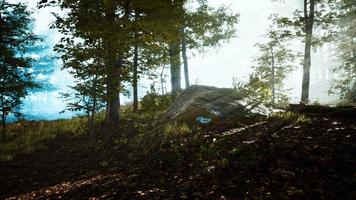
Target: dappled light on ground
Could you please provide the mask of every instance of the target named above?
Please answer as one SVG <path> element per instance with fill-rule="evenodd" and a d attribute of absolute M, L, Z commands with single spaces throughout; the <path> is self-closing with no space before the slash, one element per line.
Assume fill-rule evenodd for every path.
<path fill-rule="evenodd" d="M 16 155 L 13 160 L 0 162 L 1 198 L 16 199 L 59 199 L 228 199 L 303 199 L 309 197 L 313 199 L 352 199 L 356 196 L 352 191 L 354 173 L 355 135 L 356 127 L 352 119 L 336 117 L 325 117 L 318 115 L 307 115 L 289 112 L 273 115 L 263 120 L 258 119 L 234 124 L 200 126 L 174 125 L 156 123 L 152 116 L 145 117 L 132 115 L 138 123 L 133 124 L 130 120 L 122 121 L 122 126 L 113 131 L 109 141 L 99 137 L 95 147 L 90 146 L 85 135 L 61 134 L 41 142 L 45 147 L 30 153 Z M 180 130 L 186 130 L 180 135 Z"/>
<path fill-rule="evenodd" d="M 88 191 L 95 188 L 95 186 L 102 188 L 106 188 L 104 186 L 109 184 L 105 181 L 115 182 L 114 181 L 120 182 L 120 176 L 117 174 L 113 174 L 115 175 L 111 175 L 105 176 L 101 175 L 88 179 L 81 180 L 77 181 L 73 181 L 63 182 L 47 188 L 41 188 L 41 189 L 24 194 L 14 197 L 9 197 L 8 200 L 15 199 L 32 199 L 47 198 L 49 197 L 59 199 L 66 199 L 66 195 L 72 194 L 72 195 L 84 190 Z M 97 199 L 104 198 L 112 194 L 103 194 L 97 197 L 96 198 L 95 193 L 99 194 L 99 191 L 92 190 L 93 196 L 89 199 Z M 81 196 L 77 196 L 78 199 Z"/>

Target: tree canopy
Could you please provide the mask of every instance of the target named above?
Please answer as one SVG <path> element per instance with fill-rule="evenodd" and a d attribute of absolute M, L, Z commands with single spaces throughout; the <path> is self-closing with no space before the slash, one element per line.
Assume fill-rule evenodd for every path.
<path fill-rule="evenodd" d="M 39 38 L 33 34 L 32 30 L 33 20 L 31 17 L 31 13 L 27 10 L 27 5 L 20 3 L 14 4 L 1 0 L 0 3 L 0 76 L 0 110 L 3 128 L 3 139 L 6 135 L 6 118 L 10 113 L 18 115 L 21 113 L 16 112 L 15 108 L 20 106 L 22 99 L 26 96 L 28 89 L 36 86 L 31 79 L 31 74 L 27 69 L 31 67 L 31 59 L 24 55 L 29 45 L 33 45 L 36 40 Z"/>

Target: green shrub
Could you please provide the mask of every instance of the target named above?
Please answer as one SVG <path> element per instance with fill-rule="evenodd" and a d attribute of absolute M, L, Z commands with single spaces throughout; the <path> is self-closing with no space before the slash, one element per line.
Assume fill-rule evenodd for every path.
<path fill-rule="evenodd" d="M 171 104 L 173 100 L 174 99 L 170 96 L 172 95 L 160 95 L 154 91 L 152 91 L 145 96 L 144 96 L 141 102 L 141 111 L 146 113 L 163 111 L 167 109 Z"/>

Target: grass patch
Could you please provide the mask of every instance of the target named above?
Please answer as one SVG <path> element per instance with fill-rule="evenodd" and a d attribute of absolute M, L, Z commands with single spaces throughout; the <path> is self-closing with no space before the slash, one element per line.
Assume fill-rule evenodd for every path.
<path fill-rule="evenodd" d="M 275 113 L 255 125 L 255 121 L 246 129 L 244 123 L 233 127 L 221 125 L 203 126 L 182 124 L 164 121 L 164 111 L 134 113 L 129 109 L 122 109 L 120 126 L 113 128 L 110 139 L 98 138 L 95 149 L 87 147 L 83 137 L 56 137 L 64 133 L 83 136 L 86 131 L 85 118 L 38 123 L 39 124 L 25 135 L 19 135 L 0 148 L 2 160 L 16 160 L 16 155 L 44 148 L 45 140 L 55 137 L 53 148 L 48 148 L 49 153 L 36 164 L 57 172 L 60 171 L 58 177 L 68 176 L 68 169 L 59 167 L 52 161 L 72 159 L 70 169 L 76 169 L 70 176 L 82 176 L 84 168 L 89 176 L 96 173 L 117 173 L 123 175 L 118 181 L 110 179 L 98 184 L 92 184 L 86 189 L 69 192 L 65 199 L 70 199 L 71 195 L 85 194 L 92 195 L 94 191 L 101 191 L 113 195 L 113 199 L 137 199 L 137 191 L 142 191 L 142 188 L 161 188 L 160 193 L 150 199 L 179 199 L 183 196 L 188 199 L 195 199 L 200 196 L 204 199 L 219 199 L 222 195 L 231 200 L 237 197 L 244 199 L 311 199 L 341 197 L 337 199 L 351 199 L 352 173 L 352 146 L 356 138 L 351 134 L 354 129 L 350 124 L 334 123 L 322 116 L 310 118 L 302 114 L 290 112 Z M 22 185 L 17 183 L 17 176 L 9 176 L 4 182 L 8 191 Z M 25 179 L 31 184 L 38 177 L 34 175 Z M 102 116 L 98 116 L 98 125 L 104 122 Z M 40 169 L 37 176 L 47 175 Z M 26 165 L 25 169 L 29 170 L 36 167 Z M 314 184 L 321 181 L 326 185 L 320 186 Z M 17 157 L 24 160 L 30 157 Z M 26 161 L 32 164 L 34 159 Z M 337 181 L 334 177 L 343 177 Z M 8 187 L 8 183 L 15 183 Z M 99 128 L 97 133 L 102 134 Z M 119 183 L 128 183 L 123 186 Z M 4 170 L 11 172 L 10 168 Z M 15 175 L 19 172 L 13 171 Z"/>
<path fill-rule="evenodd" d="M 57 135 L 64 134 L 82 135 L 86 133 L 86 123 L 85 118 L 77 117 L 72 119 L 68 120 L 43 121 L 37 122 L 25 122 L 9 124 L 8 129 L 8 140 L 0 142 L 0 161 L 7 161 L 11 160 L 18 155 L 26 153 L 30 153 L 39 150 L 44 149 L 47 147 L 42 143 L 46 140 L 56 137 Z"/>
<path fill-rule="evenodd" d="M 305 115 L 300 113 L 293 112 L 287 111 L 289 112 L 279 112 L 273 113 L 269 116 L 269 120 L 273 121 L 288 122 L 286 123 L 297 124 L 310 122 L 310 118 Z"/>

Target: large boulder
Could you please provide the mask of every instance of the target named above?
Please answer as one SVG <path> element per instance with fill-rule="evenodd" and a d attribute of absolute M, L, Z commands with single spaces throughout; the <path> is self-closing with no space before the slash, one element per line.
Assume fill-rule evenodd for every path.
<path fill-rule="evenodd" d="M 168 109 L 166 113 L 167 120 L 172 120 L 188 122 L 195 122 L 199 117 L 210 118 L 213 123 L 228 123 L 239 119 L 267 115 L 270 111 L 269 109 L 254 101 L 252 101 L 246 97 L 242 97 L 237 94 L 233 88 L 219 88 L 215 87 L 194 85 L 186 89 L 179 95 Z"/>

